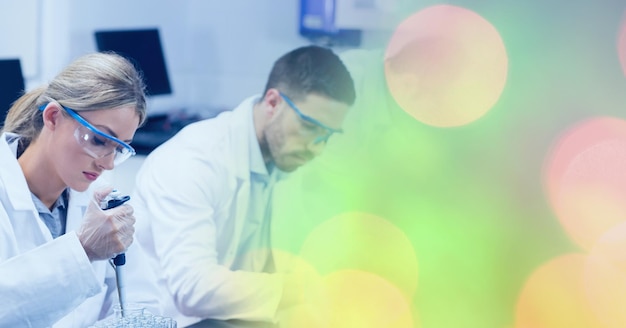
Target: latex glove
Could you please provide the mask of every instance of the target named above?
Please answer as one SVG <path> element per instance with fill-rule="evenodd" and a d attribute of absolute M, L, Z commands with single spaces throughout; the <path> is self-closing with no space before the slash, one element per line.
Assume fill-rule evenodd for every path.
<path fill-rule="evenodd" d="M 102 210 L 99 206 L 100 201 L 106 197 L 113 189 L 112 187 L 105 187 L 95 191 L 93 199 L 87 209 L 83 218 L 83 222 L 77 234 L 80 241 L 88 257 L 92 261 L 110 259 L 123 252 L 129 247 L 133 240 L 134 228 L 135 219 L 133 215 L 133 209 L 130 205 L 126 204 L 107 210 Z"/>

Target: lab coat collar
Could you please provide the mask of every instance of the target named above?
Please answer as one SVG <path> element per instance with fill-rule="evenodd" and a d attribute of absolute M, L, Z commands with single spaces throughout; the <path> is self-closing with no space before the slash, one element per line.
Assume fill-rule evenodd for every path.
<path fill-rule="evenodd" d="M 257 94 L 246 99 L 233 110 L 233 120 L 235 128 L 231 131 L 234 135 L 232 140 L 237 140 L 238 144 L 234 146 L 234 150 L 237 154 L 236 158 L 241 160 L 234 164 L 236 165 L 237 176 L 243 179 L 249 179 L 251 172 L 267 177 L 274 176 L 278 180 L 285 178 L 288 174 L 275 167 L 270 173 L 263 159 L 259 143 L 256 134 L 253 117 L 253 107 L 261 99 L 261 95 Z M 246 137 L 242 138 L 241 134 L 243 130 Z"/>
<path fill-rule="evenodd" d="M 32 210 L 34 205 L 33 205 L 26 180 L 23 174 L 16 174 L 16 172 L 23 172 L 16 158 L 17 154 L 17 148 L 19 137 L 17 134 L 5 132 L 0 137 L 0 163 L 2 163 L 3 168 L 0 172 L 0 180 L 2 180 L 6 186 L 13 186 L 7 196 L 15 210 Z"/>
<path fill-rule="evenodd" d="M 269 176 L 268 170 L 263 158 L 259 143 L 257 138 L 256 131 L 254 124 L 253 108 L 247 112 L 249 113 L 247 121 L 248 123 L 248 139 L 249 145 L 247 148 L 249 149 L 249 153 L 250 171 L 257 174 L 264 176 Z M 253 104 L 257 103 L 261 96 L 255 96 Z"/>

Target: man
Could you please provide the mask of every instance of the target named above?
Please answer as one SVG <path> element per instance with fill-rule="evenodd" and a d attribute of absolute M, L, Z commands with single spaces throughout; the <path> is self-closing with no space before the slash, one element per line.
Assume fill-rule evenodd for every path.
<path fill-rule="evenodd" d="M 274 273 L 269 240 L 272 191 L 276 182 L 312 159 L 321 152 L 330 136 L 340 131 L 345 116 L 355 99 L 354 85 L 350 75 L 337 55 L 328 49 L 316 46 L 307 46 L 293 50 L 275 61 L 263 94 L 248 98 L 232 111 L 222 113 L 215 118 L 191 124 L 150 154 L 137 174 L 135 193 L 132 200 L 136 215 L 136 239 L 151 255 L 152 269 L 158 274 L 164 294 L 164 315 L 174 318 L 183 327 L 208 318 L 223 320 L 236 319 L 259 321 L 274 321 L 278 309 L 295 305 L 300 297 L 299 280 Z"/>

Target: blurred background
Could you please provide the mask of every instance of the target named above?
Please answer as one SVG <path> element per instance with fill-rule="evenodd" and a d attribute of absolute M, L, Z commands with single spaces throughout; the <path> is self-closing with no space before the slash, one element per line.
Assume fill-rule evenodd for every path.
<path fill-rule="evenodd" d="M 278 264 L 298 262 L 315 272 L 324 286 L 333 327 L 516 328 L 626 327 L 626 101 L 626 3 L 622 0 L 523 1 L 495 0 L 435 1 L 399 0 L 310 0 L 156 1 L 0 0 L 0 59 L 19 59 L 25 90 L 47 82 L 76 56 L 98 50 L 96 31 L 157 29 L 171 91 L 149 97 L 149 113 L 155 122 L 142 135 L 147 144 L 140 155 L 116 169 L 112 177 L 121 190 L 132 190 L 134 173 L 149 150 L 185 123 L 234 108 L 244 97 L 261 92 L 274 59 L 296 47 L 313 43 L 331 47 L 342 56 L 357 85 L 357 102 L 345 121 L 345 133 L 330 140 L 325 153 L 293 175 L 274 190 L 273 245 Z M 307 312 L 293 316 L 293 327 L 305 327 Z"/>

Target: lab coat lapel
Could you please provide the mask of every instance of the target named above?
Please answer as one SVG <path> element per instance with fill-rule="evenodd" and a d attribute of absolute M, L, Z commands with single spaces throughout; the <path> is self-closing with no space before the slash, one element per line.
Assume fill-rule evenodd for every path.
<path fill-rule="evenodd" d="M 83 192 L 78 192 L 74 190 L 70 190 L 69 201 L 67 212 L 66 233 L 70 231 L 77 231 L 80 227 L 83 217 L 90 200 L 88 194 Z"/>

